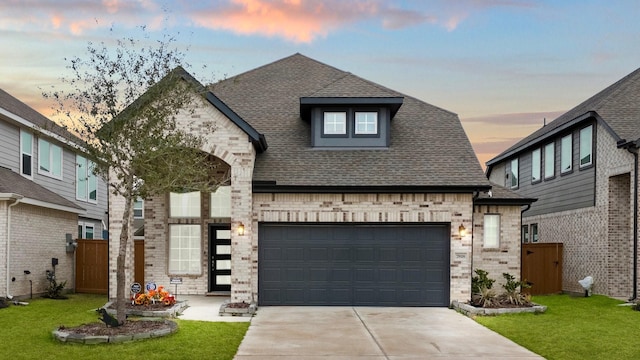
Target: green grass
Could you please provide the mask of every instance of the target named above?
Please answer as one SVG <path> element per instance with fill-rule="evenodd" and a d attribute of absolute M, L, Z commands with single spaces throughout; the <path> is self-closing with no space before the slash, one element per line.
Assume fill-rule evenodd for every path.
<path fill-rule="evenodd" d="M 537 315 L 533 314 L 519 314 L 490 317 L 477 317 L 476 321 L 540 355 L 548 359 L 640 359 L 640 338 L 637 333 L 640 328 L 640 312 L 631 310 L 630 306 L 617 306 L 623 302 L 602 296 L 582 297 L 573 297 L 566 295 L 534 296 L 534 302 L 548 306 L 546 313 Z"/>
<path fill-rule="evenodd" d="M 117 344 L 86 345 L 61 343 L 54 339 L 51 332 L 61 325 L 71 327 L 86 323 L 95 322 L 98 318 L 95 309 L 105 304 L 107 298 L 101 295 L 70 295 L 70 300 L 33 299 L 28 306 L 13 306 L 0 310 L 0 358 L 7 359 L 120 359 L 232 359 L 249 326 L 248 322 L 229 323 L 177 320 L 179 327 L 178 332 L 167 337 Z"/>

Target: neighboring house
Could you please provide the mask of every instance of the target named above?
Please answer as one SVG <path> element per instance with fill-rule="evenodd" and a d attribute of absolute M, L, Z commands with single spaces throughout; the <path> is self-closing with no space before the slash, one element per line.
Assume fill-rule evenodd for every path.
<path fill-rule="evenodd" d="M 90 172 L 91 163 L 79 150 L 80 141 L 69 142 L 72 137 L 67 131 L 17 99 L 0 89 L 0 296 L 28 296 L 31 291 L 42 294 L 47 288 L 46 270 L 52 270 L 52 258 L 57 259 L 56 274 L 58 281 L 67 281 L 66 289 L 74 288 L 74 247 L 67 248 L 67 237 L 101 239 L 106 226 L 108 203 L 107 189 L 105 183 Z"/>
<path fill-rule="evenodd" d="M 144 266 L 144 280 L 168 287 L 172 277 L 182 279 L 176 290 L 182 294 L 230 293 L 233 301 L 255 301 L 263 305 L 367 305 L 390 306 L 448 306 L 452 300 L 469 301 L 473 268 L 483 267 L 497 278 L 504 272 L 520 275 L 520 207 L 532 201 L 497 186 L 492 197 L 486 193 L 492 188 L 483 173 L 457 115 L 304 56 L 297 54 L 216 83 L 207 90 L 182 69 L 184 79 L 193 85 L 198 107 L 192 112 L 185 112 L 177 119 L 186 130 L 201 133 L 198 121 L 215 123 L 216 130 L 207 134 L 203 149 L 221 161 L 220 174 L 230 174 L 230 179 L 213 194 L 173 193 L 144 200 L 144 261 L 128 264 L 127 281 L 133 281 L 133 270 Z M 111 237 L 119 238 L 123 199 L 110 197 Z M 118 244 L 111 241 L 110 268 L 114 270 Z M 111 270 L 110 289 L 115 294 L 115 272 Z"/>
<path fill-rule="evenodd" d="M 638 245 L 638 147 L 640 143 L 640 68 L 603 90 L 533 133 L 488 162 L 486 173 L 491 182 L 506 186 L 524 196 L 539 199 L 523 215 L 523 241 L 564 243 L 563 289 L 567 291 L 578 292 L 584 291 L 577 281 L 591 275 L 595 279 L 594 292 L 615 297 L 636 297 L 638 280 L 637 267 Z"/>

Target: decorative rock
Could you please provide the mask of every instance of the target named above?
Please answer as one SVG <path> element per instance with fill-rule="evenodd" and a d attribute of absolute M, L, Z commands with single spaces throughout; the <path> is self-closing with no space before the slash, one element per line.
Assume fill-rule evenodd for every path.
<path fill-rule="evenodd" d="M 456 310 L 468 316 L 485 315 L 498 315 L 502 314 L 525 313 L 543 313 L 547 311 L 547 307 L 542 305 L 534 304 L 534 306 L 529 307 L 507 308 L 480 308 L 464 303 L 460 303 L 456 301 L 453 301 L 451 307 Z"/>
<path fill-rule="evenodd" d="M 151 330 L 147 332 L 128 335 L 94 336 L 89 335 L 77 334 L 63 330 L 58 329 L 53 331 L 52 334 L 58 341 L 62 342 L 88 344 L 86 345 L 105 343 L 120 343 L 128 341 L 140 340 L 165 336 L 175 333 L 179 328 L 175 322 L 167 320 L 162 320 L 164 323 L 169 325 L 169 329 Z M 154 321 L 152 320 L 146 319 L 144 320 L 137 320 L 140 321 Z"/>
<path fill-rule="evenodd" d="M 232 306 L 230 302 L 227 300 L 220 306 L 219 315 L 222 316 L 243 316 L 252 317 L 257 310 L 257 305 L 254 303 L 249 304 L 248 307 L 240 307 Z"/>

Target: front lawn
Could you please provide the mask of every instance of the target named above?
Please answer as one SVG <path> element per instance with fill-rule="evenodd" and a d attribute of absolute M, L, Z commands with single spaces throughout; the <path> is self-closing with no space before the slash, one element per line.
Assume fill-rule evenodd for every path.
<path fill-rule="evenodd" d="M 534 296 L 534 302 L 548 306 L 546 313 L 537 315 L 533 314 L 523 314 L 477 317 L 476 321 L 540 355 L 548 359 L 640 359 L 640 338 L 638 334 L 640 327 L 640 312 L 631 310 L 630 306 L 618 306 L 624 302 L 597 295 L 590 297 L 573 297 L 565 295 Z"/>
<path fill-rule="evenodd" d="M 98 317 L 95 309 L 105 304 L 107 297 L 94 295 L 70 295 L 70 300 L 33 299 L 28 306 L 13 306 L 0 310 L 0 358 L 7 359 L 143 359 L 232 359 L 249 326 L 248 322 L 227 323 L 178 320 L 179 329 L 177 333 L 166 337 L 119 344 L 85 345 L 60 343 L 52 337 L 51 332 L 60 325 L 71 327 L 85 323 L 97 321 Z"/>

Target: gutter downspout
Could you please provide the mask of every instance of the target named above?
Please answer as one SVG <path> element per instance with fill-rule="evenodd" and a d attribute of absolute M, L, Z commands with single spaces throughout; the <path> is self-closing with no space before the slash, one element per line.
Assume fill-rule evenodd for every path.
<path fill-rule="evenodd" d="M 633 301 L 637 299 L 638 283 L 638 205 L 638 183 L 639 177 L 638 173 L 639 157 L 637 144 L 634 146 L 630 146 L 626 149 L 634 155 L 634 174 L 633 213 L 633 284 L 633 292 L 629 301 Z"/>
<path fill-rule="evenodd" d="M 10 261 L 11 257 L 10 254 L 11 232 L 11 208 L 21 202 L 22 196 L 16 194 L 12 194 L 11 198 L 16 199 L 13 203 L 8 205 L 7 210 L 7 226 L 6 259 L 6 297 L 10 299 L 12 297 L 9 293 L 10 283 Z"/>

